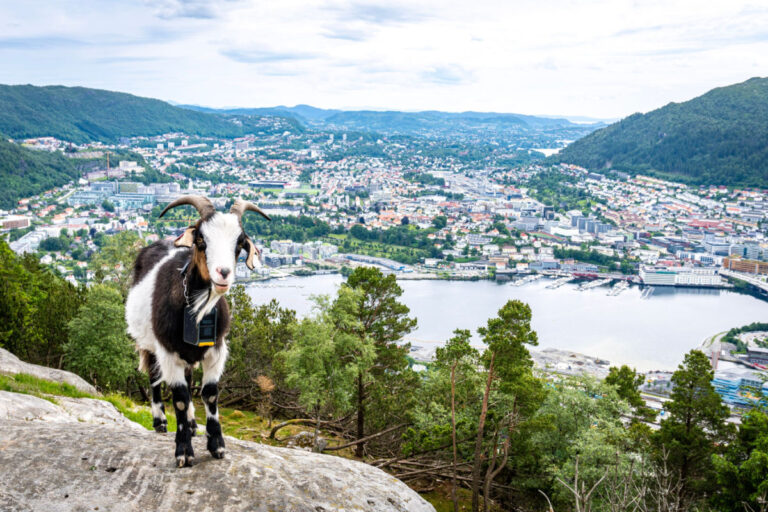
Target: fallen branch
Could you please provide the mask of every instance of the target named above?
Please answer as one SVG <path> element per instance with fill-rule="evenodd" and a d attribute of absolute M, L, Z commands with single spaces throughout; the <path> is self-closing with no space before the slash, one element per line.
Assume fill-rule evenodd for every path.
<path fill-rule="evenodd" d="M 447 444 L 439 447 L 433 448 L 410 454 L 407 456 L 399 456 L 388 459 L 381 461 L 376 461 L 371 464 L 379 468 L 383 468 L 402 460 L 432 452 L 438 451 L 452 447 L 452 442 Z M 467 438 L 457 441 L 457 445 L 471 440 L 471 438 Z"/>
<path fill-rule="evenodd" d="M 453 474 L 446 474 L 440 470 L 436 470 L 430 473 L 424 473 L 424 475 L 430 476 L 435 478 L 439 478 L 449 480 L 453 478 Z M 504 490 L 519 490 L 512 486 L 505 485 L 493 482 L 491 487 L 494 488 Z M 468 488 L 471 488 L 472 478 L 464 476 L 457 475 L 457 481 L 462 483 L 466 483 Z M 404 480 L 409 480 L 415 478 L 417 478 L 421 475 L 416 475 L 412 476 L 407 476 L 402 479 Z"/>
<path fill-rule="evenodd" d="M 395 475 L 396 478 L 408 477 L 420 474 L 433 472 L 453 467 L 453 463 L 444 465 L 432 467 L 424 469 L 421 469 Z M 456 465 L 458 466 L 456 467 L 470 464 L 472 464 L 467 462 Z"/>
<path fill-rule="evenodd" d="M 317 424 L 321 425 L 329 423 L 325 421 L 318 421 L 317 419 L 303 418 L 298 418 L 285 421 L 273 427 L 270 431 L 268 438 L 270 439 L 274 439 L 277 432 L 281 429 L 287 426 L 296 424 L 309 425 L 313 426 Z"/>
<path fill-rule="evenodd" d="M 383 435 L 392 431 L 399 429 L 408 425 L 407 422 L 399 425 L 385 429 L 385 430 L 369 436 L 367 436 L 358 440 L 338 446 L 327 447 L 322 451 L 333 451 L 342 449 L 364 443 L 370 440 Z"/>

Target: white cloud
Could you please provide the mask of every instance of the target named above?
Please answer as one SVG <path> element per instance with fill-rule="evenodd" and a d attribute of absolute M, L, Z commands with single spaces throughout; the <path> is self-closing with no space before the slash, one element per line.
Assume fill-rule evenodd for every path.
<path fill-rule="evenodd" d="M 0 2 L 0 82 L 79 85 L 112 89 L 182 102 L 219 106 L 261 106 L 304 103 L 325 107 L 507 111 L 520 113 L 617 117 L 687 99 L 707 90 L 768 73 L 768 7 L 744 0 L 719 1 L 669 0 L 606 0 L 426 1 L 401 2 L 335 1 L 324 4 L 297 1 L 259 2 L 248 0 L 165 0 L 150 2 L 107 0 L 32 0 L 23 2 Z"/>

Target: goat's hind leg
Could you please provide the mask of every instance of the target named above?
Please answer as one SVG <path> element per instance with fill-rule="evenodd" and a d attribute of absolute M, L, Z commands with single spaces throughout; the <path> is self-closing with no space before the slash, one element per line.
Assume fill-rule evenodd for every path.
<path fill-rule="evenodd" d="M 164 433 L 167 432 L 167 419 L 165 415 L 165 407 L 162 398 L 161 390 L 162 382 L 162 377 L 155 354 L 148 352 L 141 357 L 146 357 L 146 369 L 149 376 L 150 384 L 152 392 L 152 399 L 151 410 L 153 418 L 153 427 L 156 432 Z"/>

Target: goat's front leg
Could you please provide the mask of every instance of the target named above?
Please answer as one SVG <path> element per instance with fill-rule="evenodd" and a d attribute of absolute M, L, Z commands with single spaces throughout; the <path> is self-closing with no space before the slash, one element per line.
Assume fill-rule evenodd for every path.
<path fill-rule="evenodd" d="M 172 399 L 177 421 L 177 427 L 175 440 L 176 444 L 175 454 L 178 467 L 194 465 L 194 453 L 191 440 L 192 436 L 188 415 L 191 403 L 191 398 L 185 375 L 186 364 L 178 355 L 158 347 L 156 354 L 157 362 L 164 380 L 172 392 Z"/>
<path fill-rule="evenodd" d="M 193 437 L 196 435 L 198 427 L 195 417 L 195 410 L 194 403 L 190 398 L 189 406 L 187 410 L 187 419 L 190 425 L 191 434 Z M 185 379 L 191 398 L 193 386 L 192 388 L 193 367 L 189 367 L 185 369 Z"/>
<path fill-rule="evenodd" d="M 203 360 L 203 375 L 201 396 L 206 410 L 206 418 L 207 448 L 213 457 L 219 459 L 224 458 L 225 446 L 221 426 L 219 420 L 217 404 L 218 398 L 218 382 L 223 371 L 227 356 L 227 348 L 225 344 L 208 350 Z"/>
<path fill-rule="evenodd" d="M 188 412 L 190 405 L 190 394 L 186 382 L 176 382 L 170 385 L 172 392 L 173 401 L 177 422 L 177 430 L 175 439 L 176 445 L 175 455 L 178 468 L 194 465 L 194 453 L 191 440 L 192 436 L 191 426 L 188 420 Z"/>

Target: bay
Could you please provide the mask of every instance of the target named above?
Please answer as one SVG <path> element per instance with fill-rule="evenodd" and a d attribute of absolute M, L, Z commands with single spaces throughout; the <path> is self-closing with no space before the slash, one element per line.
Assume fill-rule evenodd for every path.
<path fill-rule="evenodd" d="M 752 297 L 725 290 L 669 288 L 656 287 L 650 297 L 644 299 L 639 288 L 633 287 L 616 296 L 607 296 L 608 286 L 580 292 L 574 284 L 567 284 L 557 289 L 545 289 L 550 280 L 542 279 L 520 287 L 487 281 L 459 281 L 403 280 L 398 282 L 404 291 L 402 300 L 418 320 L 418 328 L 405 339 L 413 343 L 426 346 L 443 344 L 456 328 L 471 329 L 475 335 L 474 343 L 481 345 L 475 331 L 509 299 L 518 299 L 526 302 L 532 307 L 532 325 L 539 335 L 539 348 L 553 348 L 569 350 L 607 359 L 613 364 L 629 364 L 642 371 L 675 369 L 687 351 L 698 346 L 705 338 L 732 328 L 758 321 L 768 321 L 768 303 Z M 307 277 L 294 277 L 251 284 L 246 288 L 256 304 L 264 304 L 275 298 L 283 307 L 295 309 L 300 317 L 309 314 L 312 308 L 311 295 L 334 294 L 344 279 L 339 275 L 320 275 Z"/>

